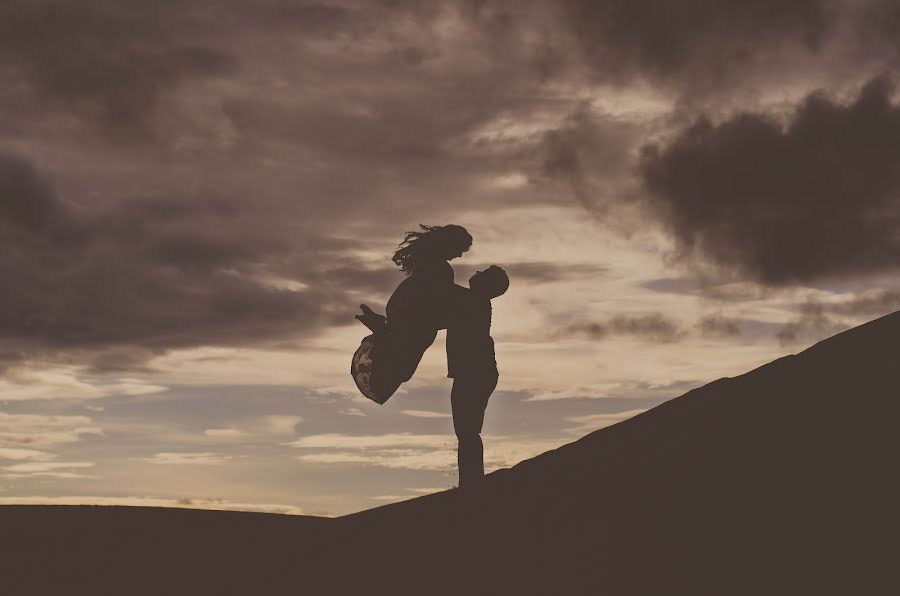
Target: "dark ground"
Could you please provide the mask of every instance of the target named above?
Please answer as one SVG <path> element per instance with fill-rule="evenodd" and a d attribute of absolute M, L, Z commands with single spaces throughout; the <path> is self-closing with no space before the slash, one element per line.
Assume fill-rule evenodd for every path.
<path fill-rule="evenodd" d="M 900 401 L 900 311 L 829 339 L 798 355 L 785 357 L 738 377 L 720 379 L 622 423 L 488 477 L 480 490 L 467 493 L 453 490 L 334 519 L 231 512 L 118 507 L 0 506 L 0 594 L 94 595 L 353 594 L 580 594 L 645 595 L 896 594 L 897 586 L 898 433 L 895 427 Z"/>

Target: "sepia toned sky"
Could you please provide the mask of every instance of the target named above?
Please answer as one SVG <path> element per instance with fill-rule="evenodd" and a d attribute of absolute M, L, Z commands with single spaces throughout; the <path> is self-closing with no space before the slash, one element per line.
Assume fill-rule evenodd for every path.
<path fill-rule="evenodd" d="M 736 0 L 384 1 L 196 0 L 5 0 L 0 6 L 0 492 L 1 503 L 86 503 L 172 505 L 338 515 L 454 486 L 455 454 L 442 334 L 411 381 L 383 407 L 360 397 L 348 373 L 350 357 L 367 331 L 352 318 L 363 301 L 379 311 L 402 277 L 389 259 L 404 233 L 420 224 L 463 224 L 475 238 L 472 250 L 452 262 L 458 284 L 485 265 L 500 264 L 512 277 L 509 292 L 494 302 L 494 335 L 501 378 L 488 410 L 484 431 L 488 469 L 508 466 L 625 418 L 722 376 L 735 375 L 861 322 L 900 309 L 900 106 L 895 73 L 900 61 L 900 6 L 888 0 Z"/>

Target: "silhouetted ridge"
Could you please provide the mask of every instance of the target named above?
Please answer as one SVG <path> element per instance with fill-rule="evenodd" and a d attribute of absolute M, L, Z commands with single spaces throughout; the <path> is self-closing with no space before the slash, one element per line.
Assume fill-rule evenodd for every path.
<path fill-rule="evenodd" d="M 783 357 L 738 377 L 719 379 L 633 418 L 490 476 L 488 487 L 478 496 L 440 494 L 361 513 L 347 520 L 367 528 L 360 552 L 379 549 L 367 571 L 377 576 L 396 558 L 415 561 L 419 581 L 440 572 L 440 561 L 463 558 L 460 568 L 484 564 L 495 589 L 521 593 L 549 593 L 560 588 L 578 593 L 649 594 L 671 593 L 714 594 L 846 593 L 876 579 L 870 562 L 887 559 L 889 535 L 882 527 L 894 506 L 889 499 L 898 450 L 897 432 L 887 424 L 898 420 L 900 311 L 829 338 L 799 354 Z M 427 549 L 414 548 L 429 536 L 436 536 Z M 495 568 L 503 561 L 510 567 L 506 576 Z"/>
<path fill-rule="evenodd" d="M 0 521 L 7 537 L 0 569 L 6 585 L 55 587 L 56 591 L 13 591 L 9 593 L 244 594 L 248 593 L 385 594 L 692 594 L 724 595 L 869 594 L 891 592 L 895 567 L 898 433 L 900 311 L 825 340 L 799 354 L 784 357 L 737 377 L 719 379 L 631 419 L 488 477 L 480 491 L 447 491 L 333 520 L 300 519 L 229 513 L 185 512 L 177 524 L 157 515 L 150 531 L 133 522 L 145 514 L 66 508 L 67 521 L 43 511 L 22 523 L 21 508 L 0 508 Z"/>

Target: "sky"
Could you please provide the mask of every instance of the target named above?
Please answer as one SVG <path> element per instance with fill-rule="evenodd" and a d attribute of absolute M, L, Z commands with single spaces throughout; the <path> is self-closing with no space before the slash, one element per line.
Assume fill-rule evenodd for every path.
<path fill-rule="evenodd" d="M 350 357 L 368 331 L 352 318 L 362 302 L 380 311 L 403 276 L 389 259 L 405 232 L 423 224 L 463 224 L 475 238 L 471 250 L 453 262 L 457 284 L 490 263 L 505 267 L 512 281 L 508 293 L 493 302 L 493 329 L 501 378 L 486 414 L 484 434 L 487 470 L 506 467 L 620 421 L 722 376 L 733 376 L 900 307 L 900 105 L 896 74 L 900 59 L 900 5 L 888 0 L 725 0 L 397 1 L 181 0 L 5 0 L 0 6 L 0 435 L 0 503 L 73 503 L 167 505 L 336 516 L 449 488 L 457 483 L 443 332 L 410 382 L 382 407 L 359 395 L 349 375 Z"/>

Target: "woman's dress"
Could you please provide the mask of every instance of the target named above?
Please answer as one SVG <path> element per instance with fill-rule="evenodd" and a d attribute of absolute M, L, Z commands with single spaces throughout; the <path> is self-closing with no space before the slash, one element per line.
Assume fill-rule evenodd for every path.
<path fill-rule="evenodd" d="M 385 330 L 365 337 L 352 358 L 351 373 L 361 393 L 381 405 L 394 394 L 402 383 L 408 381 L 413 375 L 426 350 L 433 342 L 439 329 L 445 328 L 446 305 L 454 280 L 452 268 L 447 261 L 435 260 L 417 264 L 410 275 L 395 290 L 386 307 L 387 322 Z"/>

